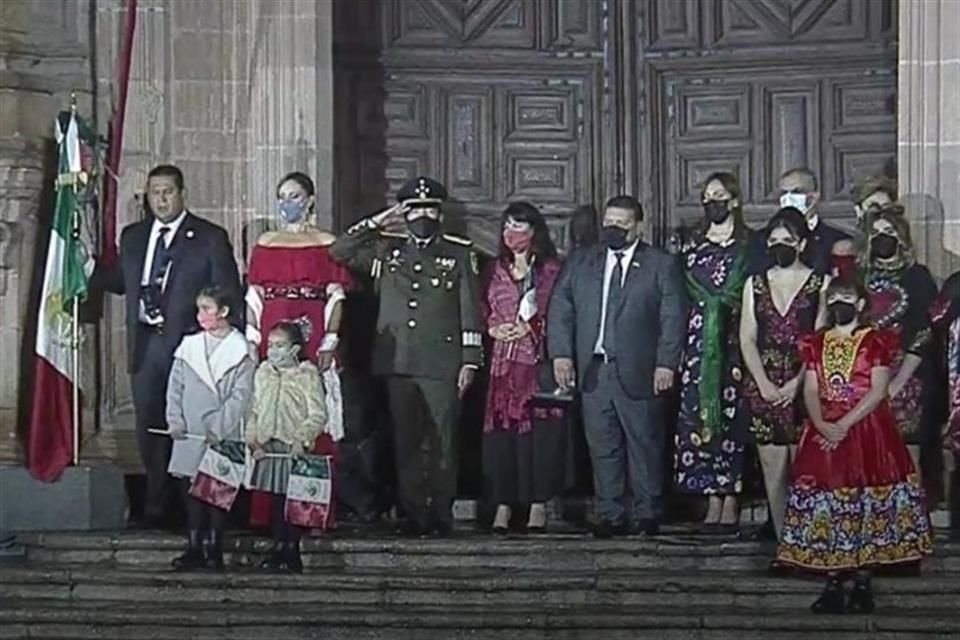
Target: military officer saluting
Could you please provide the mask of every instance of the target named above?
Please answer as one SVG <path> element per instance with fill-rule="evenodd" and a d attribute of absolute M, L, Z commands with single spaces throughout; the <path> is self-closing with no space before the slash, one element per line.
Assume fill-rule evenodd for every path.
<path fill-rule="evenodd" d="M 405 532 L 417 535 L 433 532 L 445 536 L 452 528 L 451 508 L 457 481 L 457 456 L 456 437 L 460 400 L 472 382 L 481 358 L 478 269 L 476 255 L 469 240 L 441 233 L 441 205 L 447 196 L 443 186 L 430 178 L 420 177 L 405 183 L 397 194 L 398 204 L 354 225 L 330 247 L 333 258 L 372 277 L 380 304 L 372 357 L 374 375 L 385 376 L 395 432 L 395 448 L 400 502 L 408 518 Z"/>

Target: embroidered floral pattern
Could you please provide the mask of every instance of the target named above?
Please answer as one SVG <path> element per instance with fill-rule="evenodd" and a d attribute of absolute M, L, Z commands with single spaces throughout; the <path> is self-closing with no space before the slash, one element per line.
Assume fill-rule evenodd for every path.
<path fill-rule="evenodd" d="M 924 496 L 915 475 L 906 481 L 886 486 L 858 488 L 847 487 L 830 490 L 816 489 L 813 479 L 800 477 L 791 486 L 783 532 L 777 558 L 779 562 L 819 571 L 836 571 L 916 561 L 932 552 L 932 539 L 930 525 L 924 506 Z"/>
<path fill-rule="evenodd" d="M 675 445 L 676 484 L 682 492 L 703 495 L 723 495 L 740 493 L 742 486 L 742 471 L 745 451 L 744 436 L 737 427 L 740 420 L 741 360 L 738 335 L 739 309 L 734 310 L 724 319 L 725 335 L 723 370 L 720 390 L 723 422 L 719 429 L 702 430 L 699 391 L 701 376 L 705 304 L 695 303 L 690 306 L 685 357 L 681 373 L 681 409 Z M 706 241 L 688 243 L 684 248 L 684 262 L 688 271 L 704 287 L 710 290 L 721 289 L 733 271 L 733 265 L 743 248 L 739 242 L 722 246 Z"/>

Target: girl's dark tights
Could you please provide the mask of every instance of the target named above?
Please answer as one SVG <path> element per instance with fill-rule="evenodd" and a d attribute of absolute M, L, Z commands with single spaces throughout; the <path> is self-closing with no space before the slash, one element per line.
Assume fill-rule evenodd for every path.
<path fill-rule="evenodd" d="M 191 496 L 190 491 L 191 480 L 182 478 L 181 483 L 182 494 L 187 517 L 187 529 L 193 531 L 222 531 L 226 514 L 221 509 L 205 503 Z"/>
<path fill-rule="evenodd" d="M 282 543 L 298 543 L 300 539 L 300 531 L 299 527 L 289 524 L 285 519 L 285 506 L 286 496 L 282 494 L 273 494 L 271 505 L 271 524 L 272 536 L 275 542 Z"/>

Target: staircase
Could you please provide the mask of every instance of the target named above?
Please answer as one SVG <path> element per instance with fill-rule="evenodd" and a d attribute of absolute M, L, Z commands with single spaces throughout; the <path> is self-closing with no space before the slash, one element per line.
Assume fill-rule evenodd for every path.
<path fill-rule="evenodd" d="M 665 640 L 767 638 L 782 640 L 823 638 L 908 640 L 960 638 L 960 544 L 939 539 L 936 556 L 925 562 L 923 577 L 876 578 L 875 588 L 879 610 L 875 616 L 813 616 L 807 609 L 822 587 L 821 582 L 770 576 L 766 570 L 774 549 L 769 545 L 703 538 L 675 529 L 654 540 L 632 538 L 599 541 L 577 534 L 498 539 L 466 531 L 444 540 L 353 536 L 305 540 L 304 558 L 309 570 L 302 576 L 265 575 L 252 570 L 266 550 L 264 541 L 246 536 L 229 538 L 231 570 L 225 573 L 173 573 L 168 561 L 181 550 L 182 540 L 172 535 L 134 533 L 18 535 L 27 546 L 27 559 L 0 563 L 0 639 L 23 638 L 50 640 L 244 640 L 282 638 L 437 640 L 456 638 L 512 640 L 601 638 Z"/>

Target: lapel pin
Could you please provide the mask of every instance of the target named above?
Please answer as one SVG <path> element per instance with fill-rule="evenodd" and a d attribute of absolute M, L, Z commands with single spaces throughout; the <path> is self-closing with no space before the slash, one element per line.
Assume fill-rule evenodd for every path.
<path fill-rule="evenodd" d="M 631 263 L 631 266 L 635 268 L 639 268 L 640 266 L 639 262 L 634 261 L 634 262 Z"/>
<path fill-rule="evenodd" d="M 191 229 L 186 231 L 186 238 L 191 239 L 194 237 L 194 231 Z"/>

